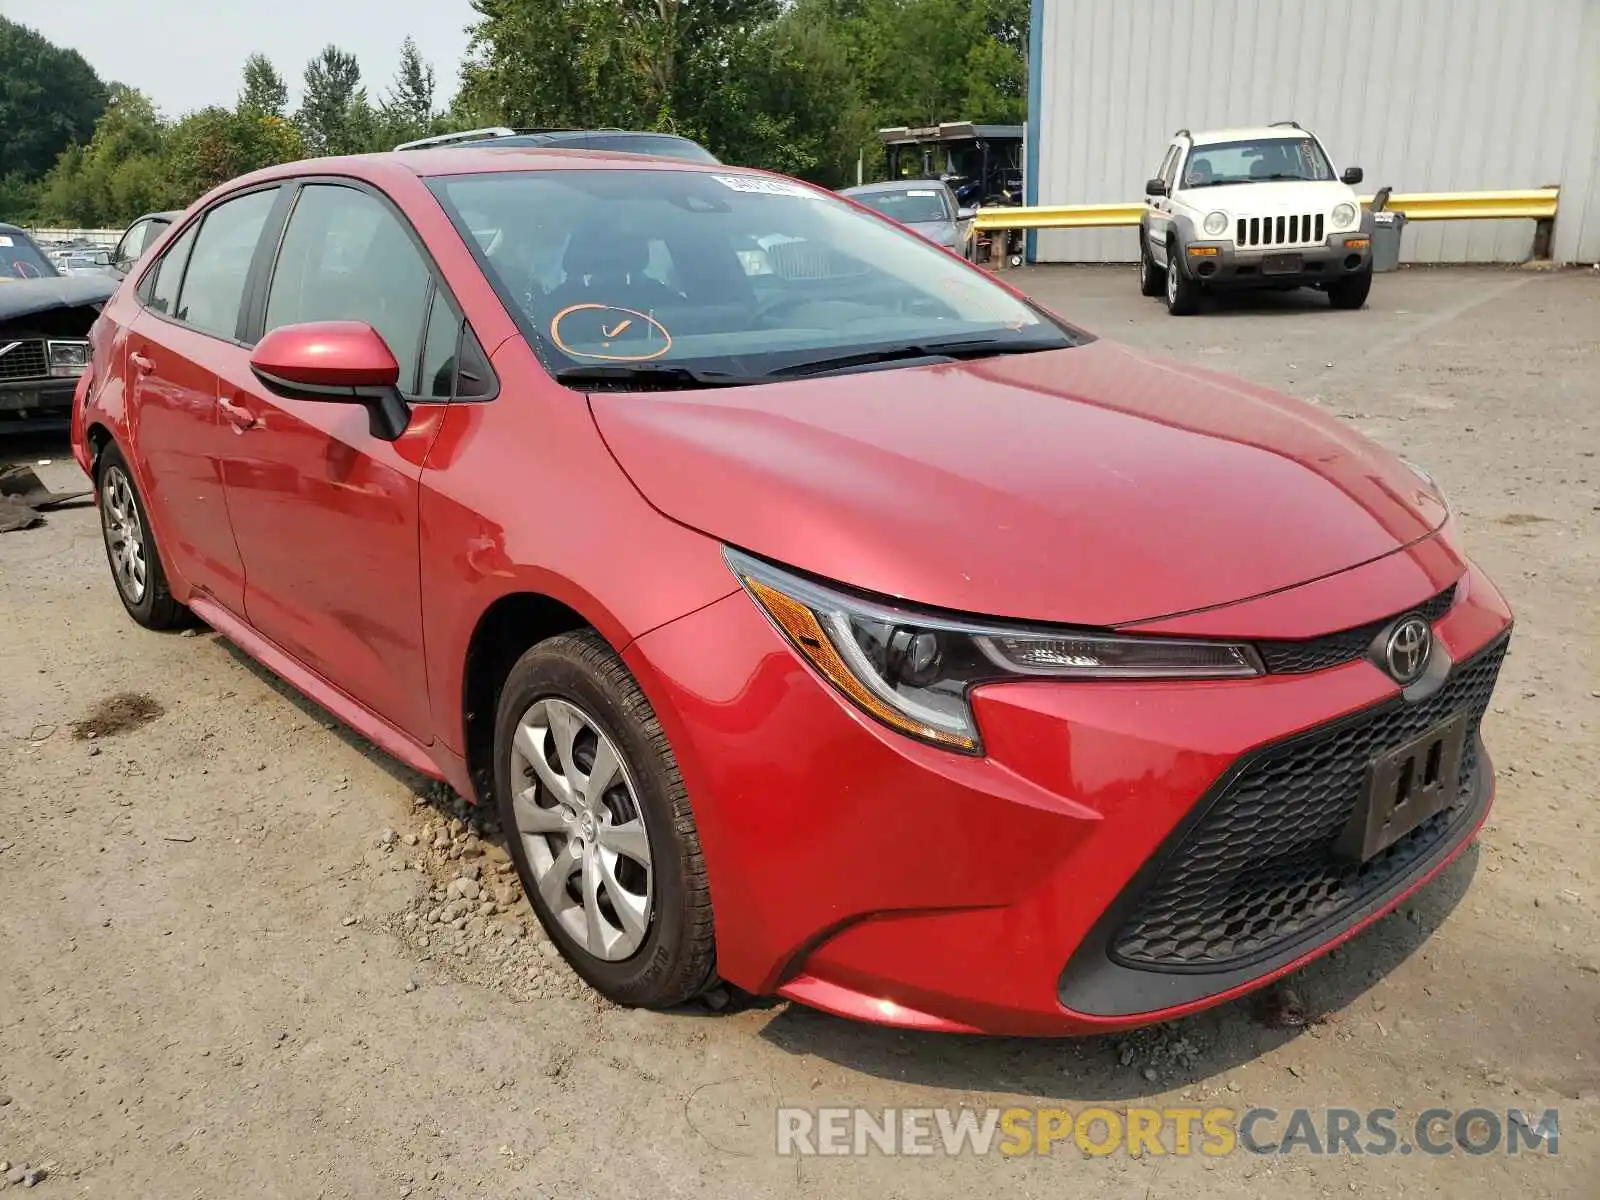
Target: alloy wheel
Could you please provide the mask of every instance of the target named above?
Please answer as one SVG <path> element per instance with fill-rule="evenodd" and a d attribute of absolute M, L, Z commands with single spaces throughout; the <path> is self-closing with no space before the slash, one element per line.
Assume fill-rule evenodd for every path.
<path fill-rule="evenodd" d="M 148 567 L 144 529 L 129 479 L 120 467 L 112 466 L 107 469 L 101 482 L 101 511 L 103 531 L 117 584 L 123 595 L 130 604 L 138 605 L 142 600 L 148 585 Z"/>
<path fill-rule="evenodd" d="M 1170 249 L 1166 273 L 1166 295 L 1169 305 L 1176 305 L 1178 296 L 1179 284 L 1179 277 L 1177 263 Z"/>
<path fill-rule="evenodd" d="M 598 959 L 617 962 L 636 953 L 646 938 L 653 913 L 653 877 L 650 843 L 642 807 L 627 769 L 614 743 L 591 716 L 568 701 L 549 696 L 533 703 L 518 721 L 511 750 L 512 806 L 517 832 L 542 901 L 577 944 Z"/>

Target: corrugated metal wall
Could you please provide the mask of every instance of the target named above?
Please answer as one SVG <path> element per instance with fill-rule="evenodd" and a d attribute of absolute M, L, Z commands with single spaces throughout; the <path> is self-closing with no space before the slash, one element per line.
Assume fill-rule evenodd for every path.
<path fill-rule="evenodd" d="M 1035 0 L 1037 79 L 1030 129 L 1038 162 L 1033 201 L 1044 205 L 1138 200 L 1173 131 L 1297 120 L 1321 136 L 1337 166 L 1364 167 L 1363 194 L 1385 185 L 1410 192 L 1539 187 L 1557 183 L 1563 188 L 1553 253 L 1561 261 L 1600 262 L 1600 0 Z M 1516 261 L 1529 257 L 1532 221 L 1415 223 L 1406 230 L 1403 257 L 1411 261 Z M 1040 232 L 1037 257 L 1046 261 L 1132 261 L 1136 235 L 1125 230 Z"/>

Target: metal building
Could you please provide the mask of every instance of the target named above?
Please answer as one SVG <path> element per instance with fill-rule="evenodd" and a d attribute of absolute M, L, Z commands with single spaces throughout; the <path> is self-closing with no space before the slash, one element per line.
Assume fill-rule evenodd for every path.
<path fill-rule="evenodd" d="M 1138 201 L 1174 130 L 1259 125 L 1291 118 L 1318 133 L 1338 167 L 1364 167 L 1364 195 L 1389 184 L 1398 192 L 1522 189 L 1558 184 L 1562 189 L 1552 251 L 1557 261 L 1600 262 L 1600 0 L 1032 0 L 1026 202 L 1045 205 Z M 1404 233 L 1403 259 L 1422 262 L 1519 261 L 1530 256 L 1532 221 L 1413 222 Z M 1133 229 L 1039 231 L 1034 251 L 1040 261 L 1134 261 L 1138 249 Z"/>

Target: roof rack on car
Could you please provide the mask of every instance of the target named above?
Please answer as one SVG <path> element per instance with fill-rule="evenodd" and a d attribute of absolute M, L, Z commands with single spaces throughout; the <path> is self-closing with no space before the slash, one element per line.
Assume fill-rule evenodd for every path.
<path fill-rule="evenodd" d="M 1291 120 L 1272 122 L 1269 127 L 1290 127 L 1303 130 L 1303 128 L 1297 121 Z"/>
<path fill-rule="evenodd" d="M 515 135 L 517 131 L 509 127 L 497 126 L 437 135 L 404 143 L 395 147 L 395 151 L 402 151 L 446 145 L 458 142 L 482 140 Z"/>
<path fill-rule="evenodd" d="M 1192 137 L 1191 131 L 1186 127 L 1180 129 L 1172 136 L 1177 137 Z"/>

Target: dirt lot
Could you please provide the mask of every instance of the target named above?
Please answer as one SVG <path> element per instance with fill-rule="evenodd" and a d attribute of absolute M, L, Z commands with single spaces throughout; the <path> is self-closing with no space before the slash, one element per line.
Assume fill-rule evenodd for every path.
<path fill-rule="evenodd" d="M 37 1194 L 115 1197 L 571 1197 L 1296 1196 L 1595 1196 L 1600 1160 L 1600 704 L 1600 272 L 1411 271 L 1379 280 L 1366 311 L 1334 314 L 1314 295 L 1259 298 L 1180 321 L 1138 296 L 1131 270 L 1057 268 L 1013 276 L 1060 311 L 1105 335 L 1278 386 L 1331 410 L 1434 472 L 1456 502 L 1469 547 L 1511 597 L 1520 625 L 1486 729 L 1499 769 L 1499 801 L 1481 842 L 1412 904 L 1294 981 L 1311 1023 L 1275 1029 L 1248 1003 L 1128 1038 L 1059 1042 L 936 1038 L 861 1027 L 777 1003 L 730 1014 L 627 1012 L 597 1004 L 539 942 L 490 831 L 449 828 L 453 803 L 295 698 L 214 635 L 158 636 L 134 627 L 114 598 L 92 509 L 53 514 L 46 526 L 0 538 L 0 1161 L 48 1168 Z M 777 1158 L 771 1149 L 776 1105 L 1184 1104 L 1394 1107 L 1405 1122 L 1427 1107 L 1560 1108 L 1559 1153 L 1381 1157 L 1085 1157 Z M 76 481 L 63 445 L 35 439 L 0 447 L 0 456 L 56 459 L 42 474 L 63 489 Z"/>

